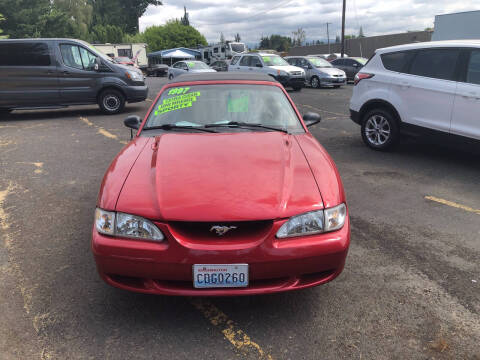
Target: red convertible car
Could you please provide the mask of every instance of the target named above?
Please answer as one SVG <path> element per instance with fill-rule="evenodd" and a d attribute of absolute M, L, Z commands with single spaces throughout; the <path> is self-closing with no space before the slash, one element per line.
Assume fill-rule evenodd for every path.
<path fill-rule="evenodd" d="M 272 78 L 261 74 L 227 73 L 183 75 L 163 88 L 143 121 L 137 116 L 128 116 L 124 125 L 137 130 L 136 136 L 117 156 L 106 173 L 99 194 L 92 234 L 92 249 L 100 276 L 109 284 L 126 290 L 163 295 L 210 296 L 262 294 L 306 288 L 329 282 L 339 275 L 343 269 L 350 241 L 350 224 L 343 186 L 335 164 L 325 150 L 306 128 L 321 121 L 319 114 L 307 113 L 302 117 L 284 88 Z"/>

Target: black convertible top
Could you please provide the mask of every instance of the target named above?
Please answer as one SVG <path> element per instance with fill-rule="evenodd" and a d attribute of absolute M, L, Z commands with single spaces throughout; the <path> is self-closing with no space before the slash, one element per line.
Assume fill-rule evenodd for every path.
<path fill-rule="evenodd" d="M 171 80 L 170 83 L 190 82 L 197 81 L 210 81 L 229 80 L 260 81 L 266 81 L 275 82 L 276 80 L 272 77 L 268 75 L 259 73 L 241 72 L 219 72 L 215 73 L 206 73 L 184 74 L 177 77 Z"/>

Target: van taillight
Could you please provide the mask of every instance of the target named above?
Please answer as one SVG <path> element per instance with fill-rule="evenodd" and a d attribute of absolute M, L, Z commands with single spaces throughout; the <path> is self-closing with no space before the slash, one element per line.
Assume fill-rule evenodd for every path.
<path fill-rule="evenodd" d="M 374 74 L 368 73 L 362 73 L 360 72 L 356 74 L 354 80 L 354 85 L 357 85 L 361 80 L 373 78 Z"/>

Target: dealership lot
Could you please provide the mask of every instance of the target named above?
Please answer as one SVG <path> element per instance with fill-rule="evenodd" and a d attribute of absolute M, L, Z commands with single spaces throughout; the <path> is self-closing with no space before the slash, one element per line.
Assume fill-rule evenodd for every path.
<path fill-rule="evenodd" d="M 289 93 L 302 112 L 317 111 L 324 120 L 311 130 L 335 160 L 345 185 L 352 223 L 352 243 L 344 272 L 331 283 L 304 291 L 269 296 L 205 299 L 158 297 L 124 292 L 107 286 L 97 275 L 89 244 L 95 201 L 103 174 L 113 158 L 129 139 L 130 135 L 122 120 L 129 114 L 144 115 L 154 96 L 165 82 L 165 78 L 149 78 L 150 101 L 128 105 L 124 114 L 104 117 L 95 106 L 13 113 L 0 121 L 0 232 L 2 239 L 0 250 L 0 352 L 6 359 L 27 358 L 134 358 L 283 359 L 326 359 L 453 358 L 480 359 L 480 264 L 480 195 L 478 191 L 480 156 L 424 142 L 407 140 L 392 154 L 371 151 L 362 143 L 357 125 L 348 119 L 348 101 L 352 85 L 339 89 L 309 89 Z"/>

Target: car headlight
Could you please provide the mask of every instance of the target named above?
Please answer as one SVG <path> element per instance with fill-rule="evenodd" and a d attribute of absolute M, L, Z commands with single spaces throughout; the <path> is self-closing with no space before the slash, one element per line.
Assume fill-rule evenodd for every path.
<path fill-rule="evenodd" d="M 123 213 L 118 213 L 107 211 L 97 208 L 95 212 L 95 225 L 96 229 L 99 233 L 107 235 L 155 241 L 162 241 L 164 237 L 163 233 L 150 221 L 139 216 Z"/>
<path fill-rule="evenodd" d="M 346 204 L 341 204 L 332 208 L 310 212 L 292 217 L 280 227 L 276 235 L 277 238 L 284 238 L 302 236 L 328 232 L 337 230 L 343 227 L 346 217 Z"/>
<path fill-rule="evenodd" d="M 136 71 L 132 71 L 128 70 L 126 73 L 127 78 L 128 78 L 134 81 L 143 81 L 143 74 L 140 73 Z"/>

